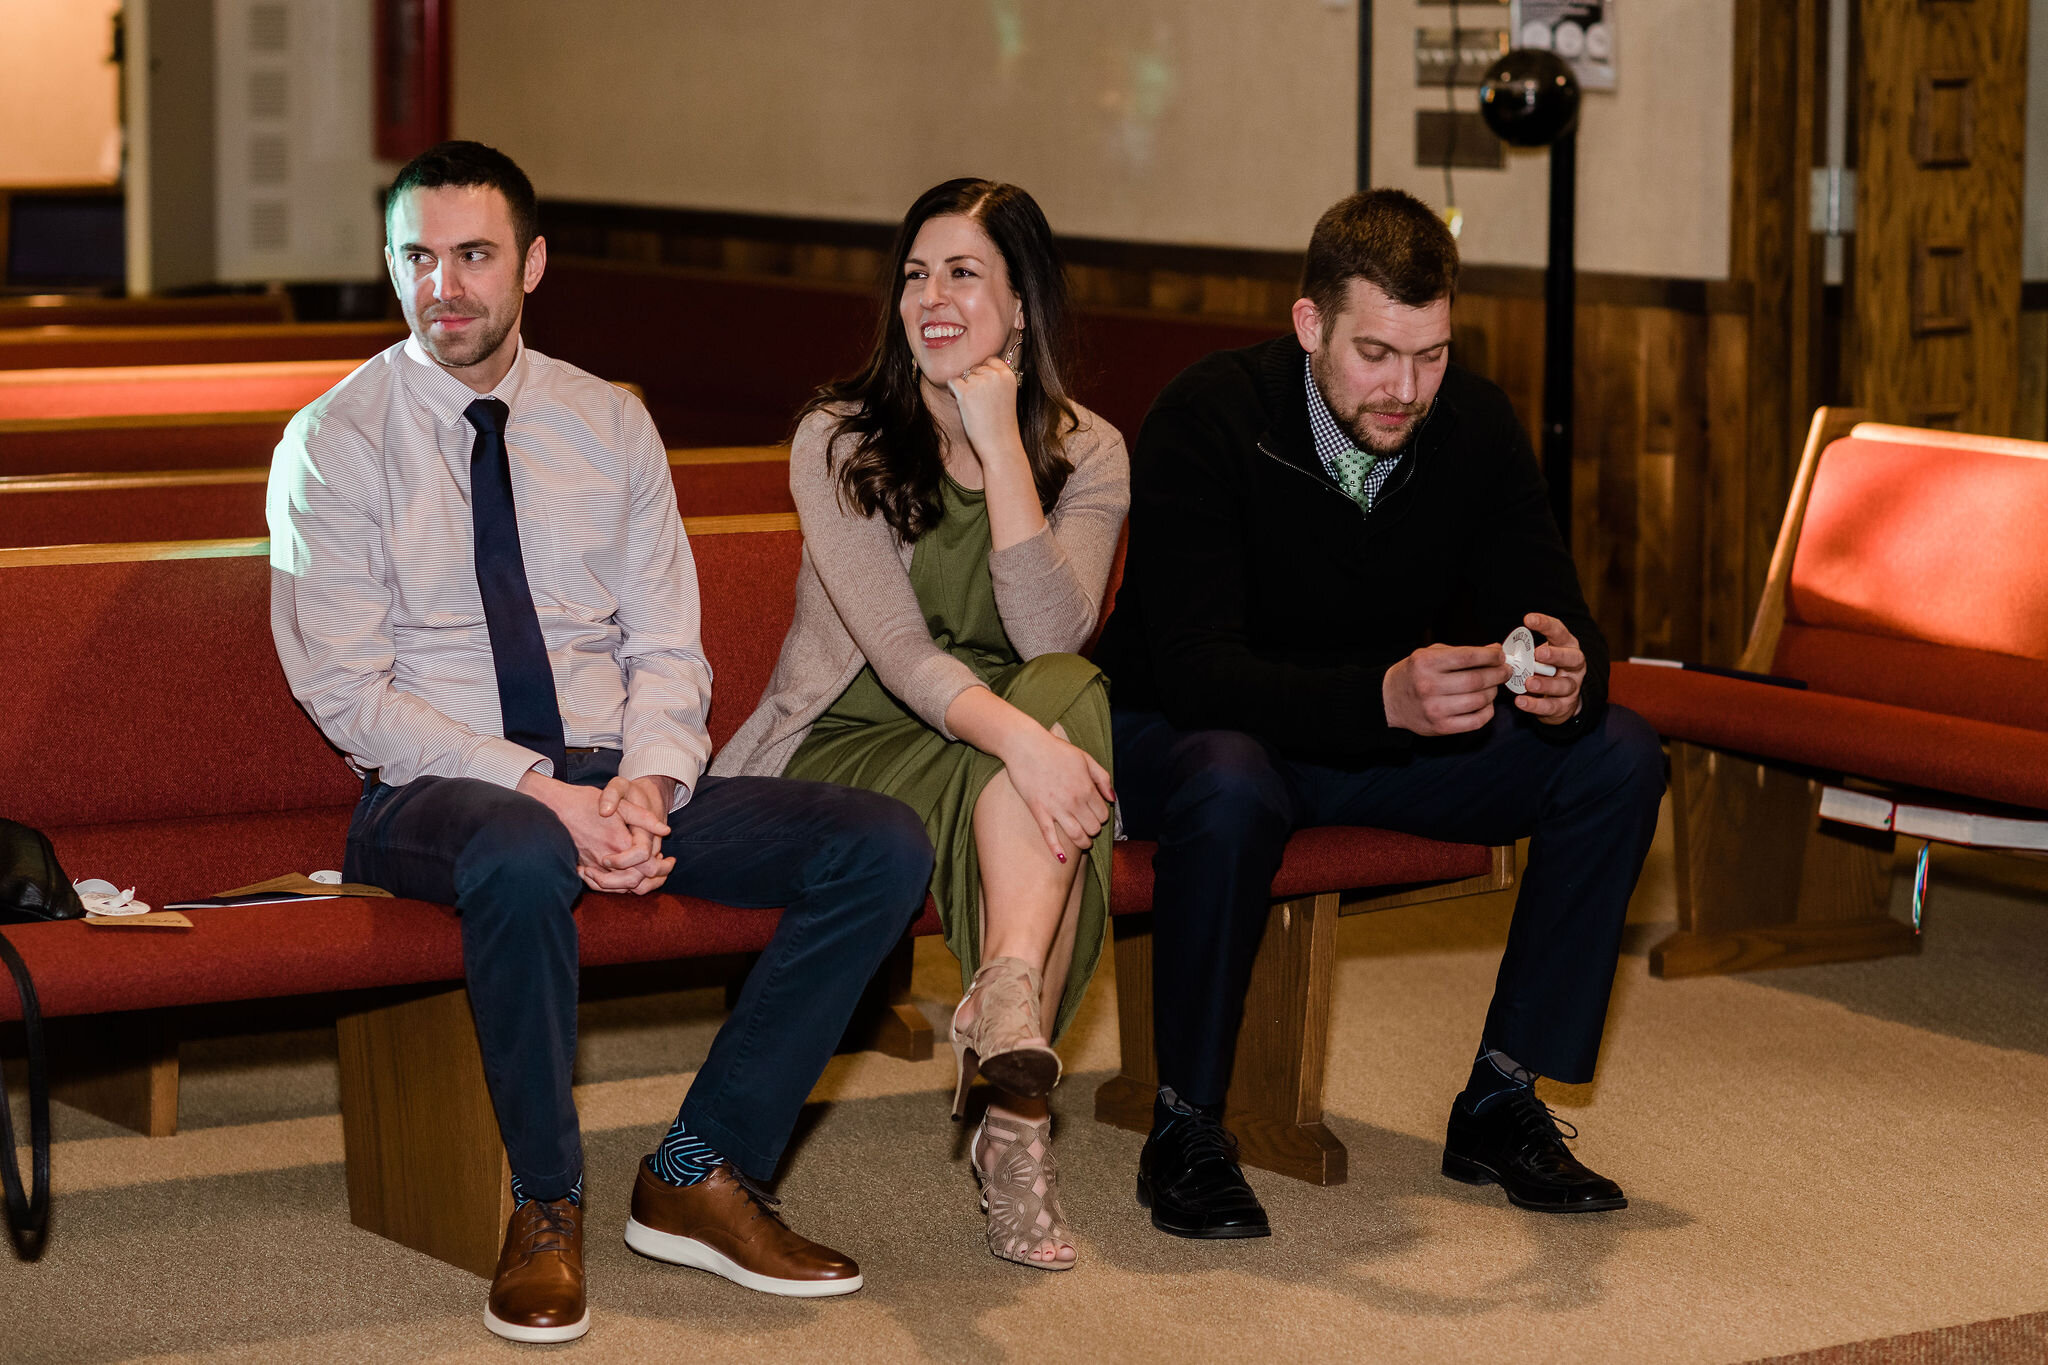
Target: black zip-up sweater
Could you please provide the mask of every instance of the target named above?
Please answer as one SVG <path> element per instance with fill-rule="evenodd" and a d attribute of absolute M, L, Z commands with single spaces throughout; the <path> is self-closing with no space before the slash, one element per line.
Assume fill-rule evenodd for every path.
<path fill-rule="evenodd" d="M 1114 612 L 1096 655 L 1120 708 L 1158 710 L 1180 729 L 1222 728 L 1252 733 L 1288 756 L 1342 767 L 1397 760 L 1419 737 L 1386 724 L 1381 684 L 1387 669 L 1426 643 L 1498 643 L 1532 610 L 1556 616 L 1574 632 L 1588 659 L 1580 712 L 1569 724 L 1542 729 L 1562 741 L 1595 725 L 1607 693 L 1608 655 L 1549 507 L 1544 480 L 1511 405 L 1499 388 L 1452 364 L 1433 406 L 1368 516 L 1328 478 L 1313 448 L 1299 344 L 1290 334 L 1253 347 L 1213 354 L 1184 371 L 1162 393 L 1145 419 L 1132 459 L 1128 556 Z"/>

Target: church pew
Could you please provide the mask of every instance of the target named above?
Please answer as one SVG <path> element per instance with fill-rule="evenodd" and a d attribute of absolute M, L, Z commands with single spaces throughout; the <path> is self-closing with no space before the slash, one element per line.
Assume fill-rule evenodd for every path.
<path fill-rule="evenodd" d="M 186 469 L 220 469 L 266 464 L 292 413 L 356 368 L 357 361 L 318 361 L 275 366 L 212 365 L 0 373 L 0 476 Z M 639 396 L 638 386 L 623 382 L 619 386 Z M 193 406 L 216 403 L 217 411 Z"/>
<path fill-rule="evenodd" d="M 1821 816 L 1823 793 L 1830 785 L 1949 809 L 2048 819 L 2048 703 L 2039 682 L 2048 660 L 2048 553 L 2040 538 L 2041 509 L 2048 506 L 2048 443 L 1865 422 L 1855 410 L 1822 408 L 1815 412 L 1740 668 L 1803 681 L 1803 690 L 1619 661 L 1612 667 L 1611 696 L 1644 716 L 1669 742 L 1676 851 L 1678 928 L 1650 951 L 1652 974 L 1673 977 L 1918 953 L 1918 928 L 1891 918 L 1895 832 Z"/>
<path fill-rule="evenodd" d="M 374 322 L 234 324 L 147 326 L 43 326 L 0 329 L 0 371 L 61 368 L 340 359 L 363 360 L 406 336 L 404 323 Z"/>
<path fill-rule="evenodd" d="M 253 537 L 266 534 L 265 503 L 267 464 L 230 468 L 0 476 L 0 547 L 36 546 Z M 669 463 L 680 509 L 687 518 L 791 512 L 786 447 L 769 446 L 669 451 Z"/>
<path fill-rule="evenodd" d="M 71 876 L 105 876 L 155 904 L 335 863 L 359 784 L 289 695 L 270 640 L 268 543 L 260 540 L 0 550 L 0 654 L 10 659 L 11 706 L 0 709 L 0 765 L 11 773 L 8 815 L 47 831 Z M 344 993 L 339 1027 L 347 1178 L 353 1220 L 440 1258 L 488 1275 L 504 1222 L 505 1165 L 485 1095 L 461 977 L 459 926 L 445 907 L 384 899 L 341 898 L 320 903 L 192 910 L 190 932 L 105 929 L 74 922 L 10 928 L 58 1030 L 108 1017 L 89 1075 L 69 1077 L 68 1096 L 145 1132 L 175 1131 L 178 1010 L 233 1001 Z M 1337 915 L 1504 888 L 1513 881 L 1513 849 L 1447 844 L 1365 828 L 1322 828 L 1295 835 L 1273 885 L 1274 909 L 1257 961 L 1228 1109 L 1246 1161 L 1318 1184 L 1345 1179 L 1346 1149 L 1323 1123 L 1321 1105 Z M 759 700 L 790 622 L 802 540 L 788 514 L 689 522 L 703 601 L 703 639 L 718 680 L 709 727 L 723 743 Z M 585 895 L 578 910 L 582 961 L 590 966 L 755 952 L 773 932 L 774 910 L 733 910 L 664 891 L 648 898 Z M 1154 1092 L 1149 1005 L 1150 844 L 1119 844 L 1112 891 L 1123 1066 L 1096 1094 L 1097 1118 L 1144 1131 Z M 931 1031 L 910 1001 L 902 954 L 876 988 L 852 1041 L 908 1057 L 930 1056 Z M 0 1022 L 19 1016 L 12 997 L 0 998 Z M 912 932 L 938 932 L 930 906 Z"/>
<path fill-rule="evenodd" d="M 12 423 L 93 420 L 116 417 L 234 413 L 261 414 L 295 411 L 318 397 L 360 365 L 360 359 L 334 358 L 285 361 L 0 370 L 0 425 L 0 439 L 16 430 Z"/>
<path fill-rule="evenodd" d="M 0 419 L 0 476 L 41 476 L 67 474 L 223 469 L 266 465 L 295 408 L 237 412 L 147 413 L 106 416 Z"/>
<path fill-rule="evenodd" d="M 150 296 L 127 298 L 47 294 L 0 298 L 0 329 L 59 325 L 77 327 L 120 327 L 211 324 L 281 324 L 291 322 L 291 299 L 281 292 L 170 297 Z"/>

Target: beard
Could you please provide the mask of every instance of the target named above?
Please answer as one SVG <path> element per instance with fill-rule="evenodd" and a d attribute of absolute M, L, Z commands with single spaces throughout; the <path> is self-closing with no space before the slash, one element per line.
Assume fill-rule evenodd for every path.
<path fill-rule="evenodd" d="M 461 313 L 443 309 L 431 310 L 415 324 L 414 331 L 423 349 L 438 363 L 447 368 L 465 368 L 476 365 L 494 355 L 507 339 L 516 320 L 516 313 L 511 317 L 494 317 L 489 314 Z M 430 328 L 433 321 L 450 316 L 477 317 L 480 323 L 460 336 L 436 338 Z"/>
<path fill-rule="evenodd" d="M 1345 409 L 1331 399 L 1332 382 L 1323 366 L 1312 360 L 1311 367 L 1316 384 L 1338 425 L 1359 449 L 1381 456 L 1393 455 L 1405 448 L 1431 407 L 1429 402 L 1404 405 L 1396 403 L 1361 403 Z M 1376 415 L 1401 415 L 1407 419 L 1401 427 L 1391 430 L 1378 425 L 1371 419 Z"/>
<path fill-rule="evenodd" d="M 1348 414 L 1333 413 L 1344 431 L 1359 448 L 1381 456 L 1394 455 L 1406 447 L 1429 408 L 1429 404 L 1413 405 L 1362 405 Z M 1407 419 L 1400 428 L 1391 430 L 1374 424 L 1370 419 L 1374 415 L 1403 415 Z"/>

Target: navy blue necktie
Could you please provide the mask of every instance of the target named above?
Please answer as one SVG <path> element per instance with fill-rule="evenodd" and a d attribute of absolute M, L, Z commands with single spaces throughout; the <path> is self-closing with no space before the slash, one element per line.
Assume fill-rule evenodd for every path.
<path fill-rule="evenodd" d="M 565 739 L 552 672 L 523 561 L 504 433 L 510 409 L 500 399 L 484 398 L 470 403 L 464 415 L 478 433 L 472 452 L 471 483 L 475 570 L 483 604 L 499 691 L 505 737 L 552 760 L 555 779 L 566 780 Z"/>

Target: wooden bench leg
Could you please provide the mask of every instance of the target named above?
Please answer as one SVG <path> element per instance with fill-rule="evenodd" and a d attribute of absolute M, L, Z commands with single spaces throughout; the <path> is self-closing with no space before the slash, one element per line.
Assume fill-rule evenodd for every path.
<path fill-rule="evenodd" d="M 146 1012 L 108 1016 L 66 1018 L 48 1021 L 52 1098 L 149 1137 L 173 1136 L 177 1133 L 179 1068 L 178 1037 L 162 1016 Z"/>
<path fill-rule="evenodd" d="M 1912 928 L 1888 916 L 1895 837 L 1888 832 L 1819 821 L 1820 781 L 1763 763 L 1684 742 L 1671 744 L 1679 929 L 1651 951 L 1651 974 L 1672 977 L 1853 960 L 1919 952 L 1920 940 Z"/>
<path fill-rule="evenodd" d="M 1239 1139 L 1242 1162 L 1320 1185 L 1343 1184 L 1347 1174 L 1347 1150 L 1324 1126 L 1322 1105 L 1339 896 L 1330 894 L 1282 902 L 1274 907 L 1255 962 L 1226 1105 L 1226 1122 Z M 1151 917 L 1120 916 L 1113 923 L 1122 1072 L 1096 1091 L 1096 1118 L 1141 1133 L 1149 1131 L 1158 1082 L 1153 1042 Z"/>
<path fill-rule="evenodd" d="M 356 1225 L 484 1277 L 493 1274 L 510 1211 L 509 1168 L 487 1089 L 466 990 L 459 986 L 338 1018 L 337 1027 L 347 1181 L 351 1219 Z"/>

